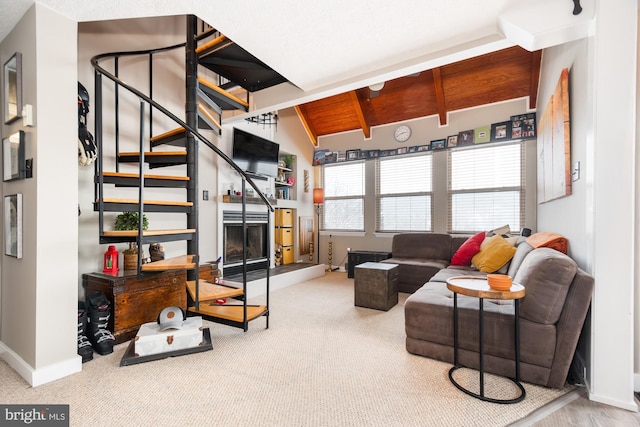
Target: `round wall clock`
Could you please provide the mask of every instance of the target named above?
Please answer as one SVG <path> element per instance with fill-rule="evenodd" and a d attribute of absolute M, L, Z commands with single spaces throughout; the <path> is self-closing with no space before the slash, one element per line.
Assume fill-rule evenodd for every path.
<path fill-rule="evenodd" d="M 397 128 L 396 129 L 394 133 L 394 138 L 395 138 L 397 142 L 405 142 L 410 138 L 411 134 L 411 129 L 408 125 L 402 125 Z"/>

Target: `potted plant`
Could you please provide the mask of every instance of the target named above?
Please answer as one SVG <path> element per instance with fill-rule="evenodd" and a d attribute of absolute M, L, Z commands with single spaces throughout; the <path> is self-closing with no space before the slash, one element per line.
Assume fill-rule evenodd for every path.
<path fill-rule="evenodd" d="M 114 225 L 115 230 L 138 230 L 139 224 L 139 212 L 123 212 L 116 217 Z M 137 242 L 129 242 L 129 248 L 123 251 L 123 262 L 125 270 L 135 269 L 137 268 L 138 248 Z M 148 229 L 148 220 L 143 213 L 142 224 L 143 231 Z"/>
<path fill-rule="evenodd" d="M 291 169 L 292 169 L 293 163 L 293 156 L 289 154 L 287 154 L 284 156 L 285 166 L 286 168 Z"/>

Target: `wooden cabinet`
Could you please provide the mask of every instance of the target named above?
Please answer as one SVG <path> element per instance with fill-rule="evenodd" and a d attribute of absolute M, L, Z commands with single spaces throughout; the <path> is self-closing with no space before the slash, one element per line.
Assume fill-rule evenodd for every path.
<path fill-rule="evenodd" d="M 141 324 L 155 321 L 163 308 L 170 306 L 177 306 L 186 311 L 186 270 L 167 271 L 149 274 L 142 278 L 138 278 L 135 271 L 124 270 L 116 276 L 100 273 L 89 273 L 82 276 L 86 296 L 101 290 L 111 302 L 111 314 L 108 327 L 115 337 L 116 345 L 134 338 Z"/>
<path fill-rule="evenodd" d="M 295 258 L 294 253 L 294 230 L 293 226 L 295 221 L 295 212 L 293 209 L 285 208 L 275 208 L 275 244 L 282 247 L 282 264 L 288 264 L 293 263 Z"/>

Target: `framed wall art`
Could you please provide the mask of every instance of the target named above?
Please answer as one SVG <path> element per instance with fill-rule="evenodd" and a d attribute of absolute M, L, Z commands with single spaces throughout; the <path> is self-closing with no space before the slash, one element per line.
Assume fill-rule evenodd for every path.
<path fill-rule="evenodd" d="M 458 139 L 458 135 L 452 135 L 447 138 L 447 147 L 451 148 L 457 146 Z"/>
<path fill-rule="evenodd" d="M 538 202 L 543 203 L 572 194 L 572 188 L 570 154 L 570 127 L 569 88 L 569 76 L 568 69 L 564 68 L 562 72 L 554 92 L 551 96 L 538 123 L 537 150 L 537 174 Z M 527 124 L 523 122 L 522 126 L 523 132 L 527 131 Z"/>
<path fill-rule="evenodd" d="M 4 231 L 5 239 L 5 254 L 19 259 L 22 258 L 22 194 L 18 193 L 18 194 L 9 195 L 4 197 L 4 221 L 5 227 Z"/>
<path fill-rule="evenodd" d="M 491 125 L 491 141 L 494 142 L 506 141 L 511 139 L 511 121 L 507 121 L 503 122 L 497 123 Z"/>
<path fill-rule="evenodd" d="M 24 143 L 25 135 L 24 131 L 19 131 L 2 140 L 3 175 L 3 181 L 10 181 L 25 178 L 25 141 Z"/>
<path fill-rule="evenodd" d="M 4 122 L 8 124 L 21 117 L 22 111 L 22 57 L 21 53 L 17 52 L 4 64 L 3 71 L 4 93 L 3 101 L 4 113 Z"/>
<path fill-rule="evenodd" d="M 459 132 L 457 141 L 457 145 L 466 145 L 473 144 L 474 142 L 474 130 L 468 130 L 460 132 Z"/>
<path fill-rule="evenodd" d="M 488 126 L 485 126 L 474 129 L 474 143 L 477 144 L 490 142 L 490 127 Z"/>

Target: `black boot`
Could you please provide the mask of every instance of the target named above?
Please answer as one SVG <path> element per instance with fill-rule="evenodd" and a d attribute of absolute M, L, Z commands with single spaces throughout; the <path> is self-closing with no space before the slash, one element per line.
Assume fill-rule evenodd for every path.
<path fill-rule="evenodd" d="M 93 359 L 93 350 L 90 342 L 87 337 L 88 329 L 88 320 L 87 313 L 84 302 L 78 300 L 78 321 L 77 352 L 82 358 L 82 363 L 88 362 Z"/>
<path fill-rule="evenodd" d="M 110 303 L 103 292 L 98 291 L 87 298 L 87 302 L 89 317 L 89 339 L 95 351 L 102 355 L 113 353 L 113 347 L 115 339 L 111 332 L 107 329 L 110 316 Z"/>

